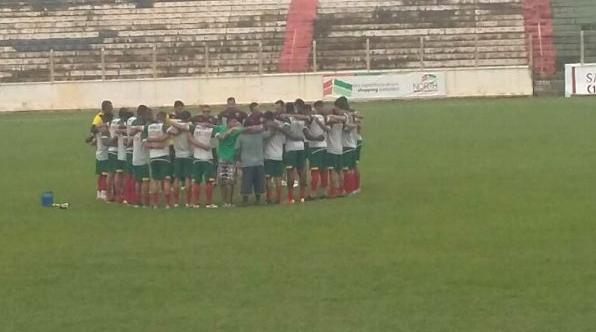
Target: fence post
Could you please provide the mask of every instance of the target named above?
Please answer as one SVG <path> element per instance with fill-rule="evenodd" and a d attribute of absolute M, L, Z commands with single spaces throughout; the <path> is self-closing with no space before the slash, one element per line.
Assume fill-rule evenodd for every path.
<path fill-rule="evenodd" d="M 50 73 L 50 82 L 54 82 L 55 78 L 54 69 L 54 51 L 52 48 L 50 51 L 50 69 L 49 67 Z"/>
<path fill-rule="evenodd" d="M 580 63 L 583 65 L 585 62 L 585 47 L 584 30 L 581 30 L 580 33 Z"/>
<path fill-rule="evenodd" d="M 529 40 L 529 64 L 532 71 L 533 71 L 534 65 L 534 53 L 533 38 L 533 34 L 530 33 L 528 38 Z"/>
<path fill-rule="evenodd" d="M 293 70 L 295 56 L 296 36 L 297 32 L 296 28 L 293 32 L 292 47 L 291 52 L 291 56 L 289 70 L 291 73 Z"/>
<path fill-rule="evenodd" d="M 474 55 L 475 67 L 478 67 L 479 56 L 478 45 L 479 40 L 478 33 L 475 33 L 475 46 Z"/>
<path fill-rule="evenodd" d="M 204 58 L 205 64 L 204 62 L 205 74 L 208 75 L 209 73 L 209 50 L 207 44 L 208 43 L 204 43 Z"/>
<path fill-rule="evenodd" d="M 368 36 L 366 39 L 366 68 L 369 72 L 371 68 L 370 63 L 370 39 Z"/>
<path fill-rule="evenodd" d="M 156 45 L 153 45 L 152 48 L 152 68 L 153 78 L 157 78 L 157 64 L 156 49 Z"/>
<path fill-rule="evenodd" d="M 424 68 L 424 36 L 420 36 L 420 47 L 419 51 L 420 61 L 420 68 Z"/>
<path fill-rule="evenodd" d="M 541 56 L 540 61 L 543 62 L 543 58 L 544 56 L 543 52 L 542 33 L 541 21 L 539 19 L 538 21 L 538 38 L 539 44 L 540 58 Z"/>
<path fill-rule="evenodd" d="M 259 65 L 258 69 L 259 75 L 262 75 L 263 73 L 263 46 L 262 41 L 259 41 L 258 44 L 258 49 L 259 47 L 258 53 L 259 61 Z"/>
<path fill-rule="evenodd" d="M 316 40 L 313 40 L 312 45 L 312 47 L 313 69 L 314 72 L 317 72 L 318 68 L 317 67 L 317 44 Z"/>
<path fill-rule="evenodd" d="M 101 63 L 101 80 L 105 80 L 106 73 L 105 58 L 105 49 L 103 46 L 100 51 Z"/>

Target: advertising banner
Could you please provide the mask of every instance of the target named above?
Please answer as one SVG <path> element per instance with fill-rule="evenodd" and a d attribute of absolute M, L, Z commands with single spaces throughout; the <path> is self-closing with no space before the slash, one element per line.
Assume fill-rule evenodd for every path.
<path fill-rule="evenodd" d="M 596 64 L 565 64 L 565 94 L 567 98 L 574 95 L 589 95 L 596 96 Z"/>
<path fill-rule="evenodd" d="M 446 97 L 445 80 L 445 76 L 443 72 L 420 72 L 398 73 L 368 72 L 366 73 L 342 73 L 327 75 L 323 75 L 323 95 L 327 98 L 336 98 L 342 96 L 355 100 L 360 99 L 384 99 L 407 98 L 436 97 Z"/>

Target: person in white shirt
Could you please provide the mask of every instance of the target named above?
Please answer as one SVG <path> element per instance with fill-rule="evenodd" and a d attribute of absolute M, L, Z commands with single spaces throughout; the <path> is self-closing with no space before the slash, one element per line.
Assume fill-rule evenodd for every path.
<path fill-rule="evenodd" d="M 312 134 L 316 136 L 322 136 L 326 139 L 319 141 L 314 140 L 308 142 L 308 155 L 311 179 L 309 198 L 312 199 L 322 198 L 326 195 L 326 191 L 328 184 L 328 170 L 325 165 L 325 156 L 327 149 L 327 137 L 328 133 L 331 129 L 326 122 L 324 103 L 319 100 L 314 103 L 315 112 L 311 116 L 311 120 L 309 124 L 309 129 Z"/>

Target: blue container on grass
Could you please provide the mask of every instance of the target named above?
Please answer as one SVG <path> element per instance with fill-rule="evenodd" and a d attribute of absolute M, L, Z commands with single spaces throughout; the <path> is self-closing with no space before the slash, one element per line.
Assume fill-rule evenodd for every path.
<path fill-rule="evenodd" d="M 53 192 L 51 191 L 46 191 L 48 192 L 43 192 L 41 196 L 41 203 L 43 207 L 52 207 L 54 200 Z"/>

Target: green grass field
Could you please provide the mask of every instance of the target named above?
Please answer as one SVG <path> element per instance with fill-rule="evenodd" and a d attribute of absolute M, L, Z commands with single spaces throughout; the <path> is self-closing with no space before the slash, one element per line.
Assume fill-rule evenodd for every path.
<path fill-rule="evenodd" d="M 95 200 L 94 151 L 83 143 L 92 112 L 7 114 L 0 116 L 0 149 L 3 155 L 0 165 L 0 331 L 593 331 L 596 323 L 596 103 L 591 99 L 497 99 L 367 103 L 358 105 L 366 117 L 362 170 L 363 192 L 356 197 L 291 206 L 217 210 L 149 210 L 101 204 Z M 38 196 L 50 188 L 58 200 L 72 203 L 71 210 L 41 209 Z"/>

